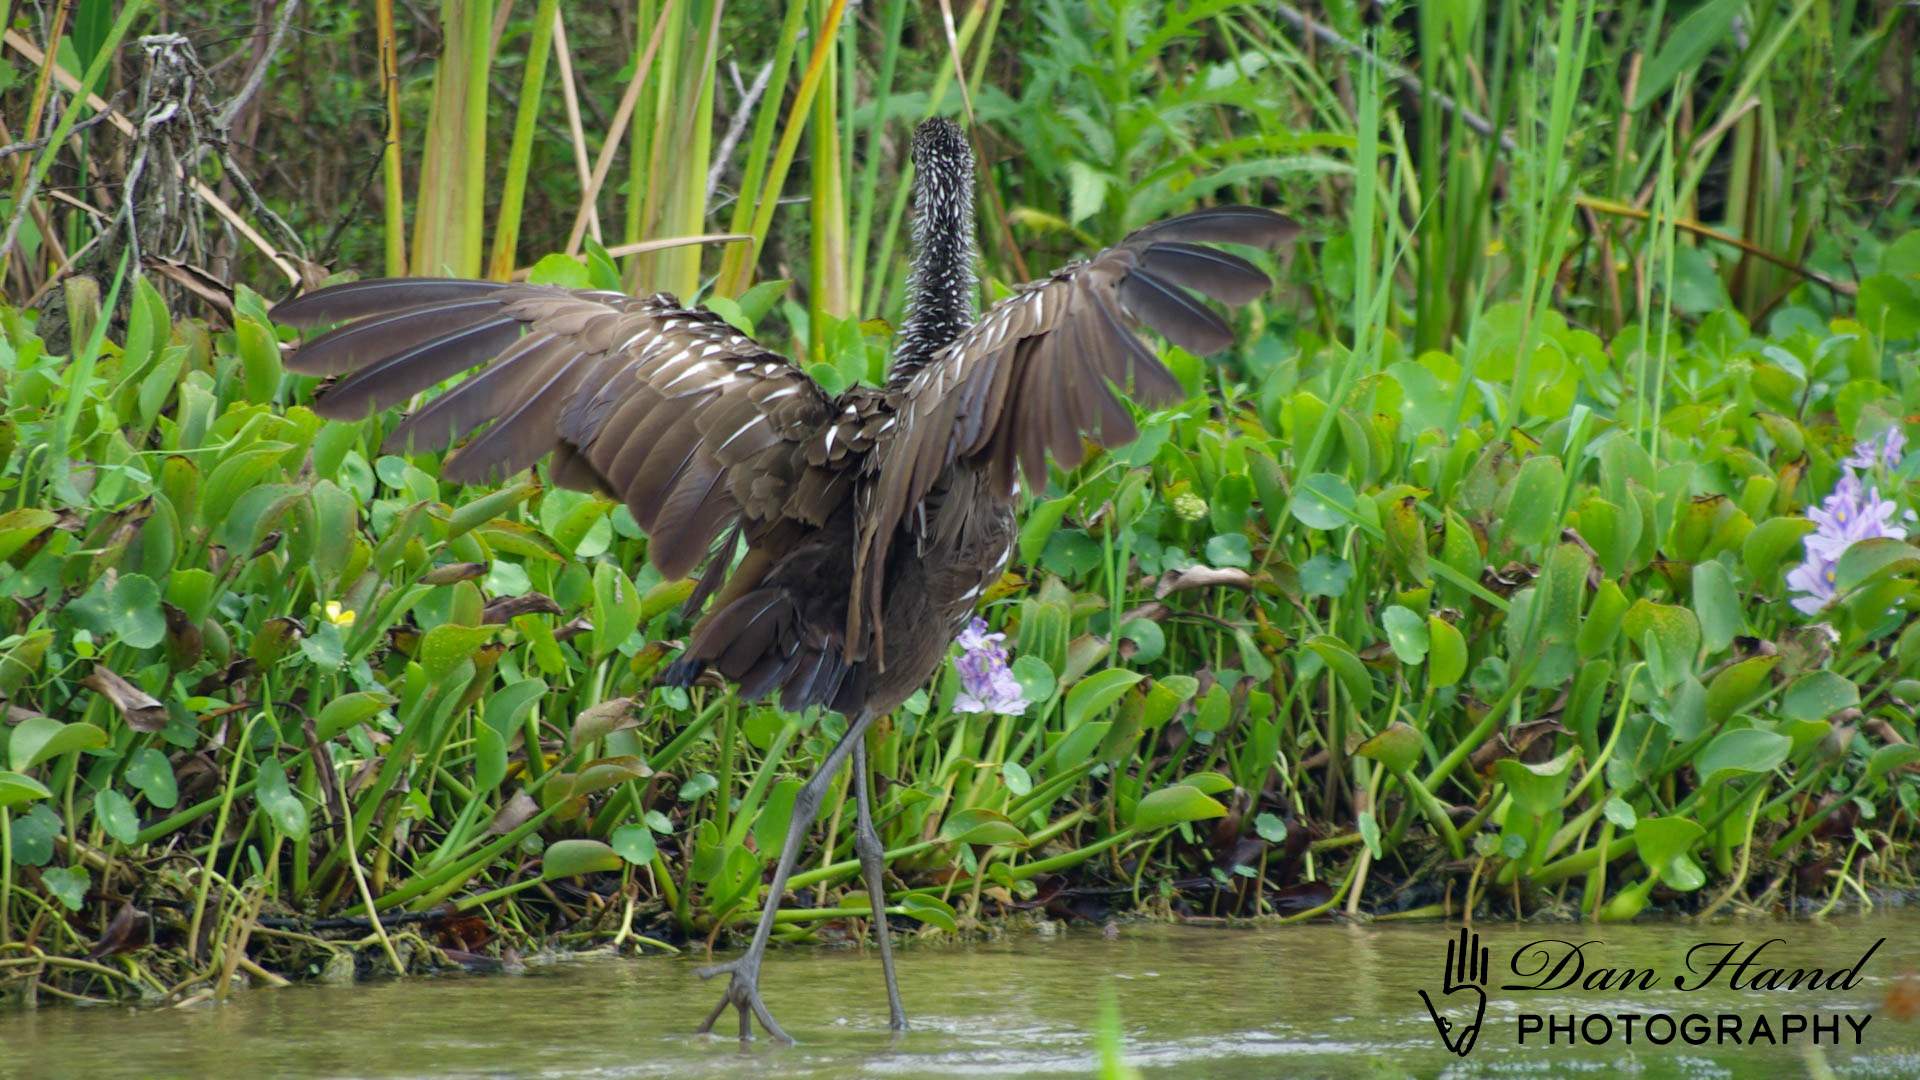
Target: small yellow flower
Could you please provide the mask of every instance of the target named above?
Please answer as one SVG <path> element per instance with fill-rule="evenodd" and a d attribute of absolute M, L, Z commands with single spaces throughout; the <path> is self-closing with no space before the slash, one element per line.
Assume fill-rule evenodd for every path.
<path fill-rule="evenodd" d="M 1178 517 L 1188 521 L 1198 521 L 1208 516 L 1209 508 L 1207 502 L 1201 497 L 1189 491 L 1183 491 L 1173 496 L 1172 507 Z"/>
<path fill-rule="evenodd" d="M 338 601 L 328 601 L 324 607 L 326 618 L 333 624 L 344 628 L 353 626 L 356 618 L 356 613 L 349 609 L 343 609 Z"/>

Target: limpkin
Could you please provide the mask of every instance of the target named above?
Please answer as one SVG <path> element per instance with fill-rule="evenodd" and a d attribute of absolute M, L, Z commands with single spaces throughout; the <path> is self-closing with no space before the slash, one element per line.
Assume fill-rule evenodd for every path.
<path fill-rule="evenodd" d="M 907 308 L 886 384 L 829 395 L 799 368 L 705 309 L 685 307 L 674 297 L 471 280 L 384 279 L 331 286 L 278 305 L 274 317 L 295 327 L 348 323 L 301 347 L 288 365 L 300 372 L 341 377 L 323 390 L 315 407 L 326 418 L 361 419 L 472 368 L 480 369 L 406 418 L 386 437 L 386 452 L 443 448 L 485 426 L 444 463 L 445 479 L 476 484 L 529 468 L 549 455 L 552 482 L 621 499 L 649 537 L 648 557 L 668 580 L 705 568 L 688 608 L 704 611 L 665 680 L 684 685 L 711 667 L 751 699 L 774 693 L 786 711 L 821 705 L 849 717 L 845 733 L 799 792 L 752 944 L 741 957 L 698 974 L 730 974 L 729 987 L 698 1030 L 708 1032 L 729 1003 L 738 1009 L 741 1038 L 751 1037 L 752 1016 L 778 1041 L 792 1041 L 768 1011 L 757 986 L 761 962 L 791 868 L 832 776 L 852 756 L 857 807 L 855 846 L 866 884 L 894 1029 L 906 1026 L 886 926 L 882 844 L 872 819 L 864 737 L 870 725 L 924 685 L 1007 561 L 1015 533 L 1016 468 L 1033 489 L 1045 488 L 1048 456 L 1067 469 L 1083 461 L 1083 434 L 1110 448 L 1134 439 L 1137 427 L 1116 390 L 1151 408 L 1182 400 L 1182 387 L 1133 332 L 1142 324 L 1197 355 L 1217 352 L 1233 341 L 1226 323 L 1186 290 L 1238 306 L 1271 287 L 1254 264 L 1206 244 L 1233 243 L 1272 250 L 1295 238 L 1297 226 L 1274 212 L 1242 205 L 1203 209 L 1138 230 L 1117 245 L 1019 288 L 975 320 L 974 155 L 959 126 L 934 118 L 914 131 L 913 246 Z"/>

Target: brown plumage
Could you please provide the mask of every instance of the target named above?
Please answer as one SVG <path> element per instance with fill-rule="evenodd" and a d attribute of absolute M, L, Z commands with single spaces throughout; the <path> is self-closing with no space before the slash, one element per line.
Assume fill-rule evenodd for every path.
<path fill-rule="evenodd" d="M 1239 241 L 1272 248 L 1294 235 L 1291 223 L 1265 210 L 1232 206 L 1195 212 L 1137 232 L 1118 245 L 1014 292 L 907 379 L 881 389 L 859 386 L 831 399 L 801 370 L 705 310 L 688 309 L 664 293 L 645 298 L 541 285 L 422 279 L 380 280 L 330 287 L 280 305 L 275 318 L 296 327 L 349 321 L 297 351 L 288 364 L 297 372 L 344 375 L 321 393 L 316 409 L 331 419 L 356 419 L 399 403 L 472 367 L 480 370 L 413 413 L 386 437 L 385 451 L 440 450 L 486 425 L 445 463 L 446 478 L 471 484 L 501 479 L 552 454 L 554 482 L 620 498 L 650 538 L 649 556 L 666 578 L 687 577 L 737 527 L 748 554 L 733 566 L 729 547 L 708 571 L 701 593 L 722 598 L 697 626 L 677 679 L 711 665 L 753 697 L 778 689 L 783 707 L 887 711 L 924 683 L 988 581 L 1005 565 L 1017 467 L 1032 488 L 1044 487 L 1047 455 L 1066 468 L 1080 464 L 1084 435 L 1109 448 L 1130 441 L 1137 432 L 1115 389 L 1150 407 L 1175 403 L 1183 391 L 1131 329 L 1142 324 L 1199 354 L 1231 343 L 1225 324 L 1181 288 L 1240 304 L 1265 291 L 1267 278 L 1243 259 L 1195 242 Z"/>
<path fill-rule="evenodd" d="M 1133 439 L 1136 426 L 1117 392 L 1151 408 L 1178 402 L 1184 391 L 1135 332 L 1142 326 L 1197 354 L 1230 345 L 1228 326 L 1200 298 L 1242 305 L 1270 286 L 1252 263 L 1206 244 L 1235 243 L 1274 250 L 1296 237 L 1296 225 L 1262 208 L 1205 208 L 1137 231 L 1117 245 L 1025 286 L 971 322 L 971 156 L 957 128 L 936 120 L 916 134 L 916 259 L 909 318 L 891 382 L 829 396 L 801 370 L 712 315 L 661 293 L 647 298 L 542 285 L 419 279 L 373 281 L 330 287 L 280 305 L 275 318 L 296 326 L 348 324 L 305 345 L 288 363 L 295 371 L 338 376 L 315 406 L 326 417 L 352 420 L 402 402 L 468 369 L 478 370 L 413 413 L 386 438 L 386 451 L 441 450 L 466 438 L 442 474 L 463 483 L 497 480 L 551 456 L 554 482 L 620 498 L 649 538 L 649 557 L 666 578 L 684 577 L 708 563 L 690 607 L 711 600 L 667 678 L 684 683 L 711 666 L 751 698 L 776 693 L 783 709 L 825 705 L 854 719 L 848 741 L 924 684 L 1007 560 L 1015 529 L 1016 469 L 1034 491 L 1045 488 L 1047 457 L 1070 469 L 1082 461 L 1084 436 L 1110 448 Z M 753 988 L 765 924 L 728 998 L 779 1034 Z M 812 809 L 802 803 L 787 847 L 796 848 Z M 777 899 L 793 851 L 786 851 L 773 884 Z M 830 776 L 847 750 L 840 747 L 822 770 Z"/>

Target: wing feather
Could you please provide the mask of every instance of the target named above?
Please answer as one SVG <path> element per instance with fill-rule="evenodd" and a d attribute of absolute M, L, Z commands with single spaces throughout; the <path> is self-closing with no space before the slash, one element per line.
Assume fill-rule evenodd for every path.
<path fill-rule="evenodd" d="M 342 377 L 322 392 L 317 407 L 324 416 L 358 418 L 471 371 L 392 430 L 387 448 L 438 450 L 469 436 L 444 466 L 448 479 L 475 482 L 519 471 L 552 454 L 554 482 L 621 497 L 651 538 L 650 555 L 666 576 L 680 577 L 694 570 L 731 526 L 753 541 L 776 527 L 790 508 L 807 524 L 820 525 L 852 491 L 831 473 L 857 467 L 871 440 L 839 445 L 816 466 L 808 461 L 843 409 L 800 370 L 707 312 L 683 308 L 669 295 L 647 297 L 537 285 L 438 279 L 388 279 L 335 286 L 296 298 L 276 308 L 275 317 L 294 326 L 346 325 L 308 342 L 288 363 L 294 370 Z"/>
<path fill-rule="evenodd" d="M 1000 491 L 1009 498 L 1016 466 L 1035 491 L 1045 487 L 1047 455 L 1070 468 L 1083 460 L 1083 435 L 1112 448 L 1138 433 L 1131 416 L 1114 396 L 1116 389 L 1149 407 L 1166 406 L 1185 396 L 1180 384 L 1136 334 L 1137 327 L 1150 329 L 1194 353 L 1214 353 L 1232 343 L 1232 332 L 1218 314 L 1194 295 L 1231 304 L 1245 304 L 1270 287 L 1265 275 L 1245 259 L 1201 245 L 1226 242 L 1275 250 L 1296 238 L 1299 226 L 1280 215 L 1255 207 L 1219 207 L 1194 212 L 1138 230 L 1119 244 L 1036 283 L 1022 286 L 888 393 L 899 428 L 865 463 L 863 504 L 854 551 L 854 595 L 848 611 L 847 648 L 865 655 L 883 654 L 879 638 L 886 568 L 897 533 L 918 528 L 916 512 L 948 467 L 963 458 L 980 464 Z"/>

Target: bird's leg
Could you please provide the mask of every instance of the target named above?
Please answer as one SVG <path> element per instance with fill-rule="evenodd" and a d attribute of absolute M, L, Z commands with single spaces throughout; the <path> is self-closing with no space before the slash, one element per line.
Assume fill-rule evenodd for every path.
<path fill-rule="evenodd" d="M 883 845 L 872 818 L 865 742 L 863 737 L 853 748 L 853 770 L 856 787 L 857 821 L 854 836 L 855 846 L 869 893 L 874 933 L 879 949 L 890 1008 L 890 1028 L 896 1032 L 906 1030 L 907 1024 L 895 974 L 885 908 L 886 900 L 883 876 L 885 867 Z"/>
<path fill-rule="evenodd" d="M 846 733 L 796 795 L 788 830 L 765 901 L 755 935 L 746 953 L 730 962 L 700 969 L 695 973 L 704 979 L 723 973 L 731 975 L 727 991 L 698 1028 L 698 1033 L 707 1034 L 729 1003 L 739 1010 L 741 1041 L 751 1039 L 751 1019 L 755 1017 L 774 1039 L 788 1044 L 794 1041 L 772 1017 L 759 994 L 758 983 L 761 963 L 788 878 L 802 842 L 810 828 L 829 784 L 854 747 L 859 745 L 873 716 L 864 712 L 850 724 Z"/>

